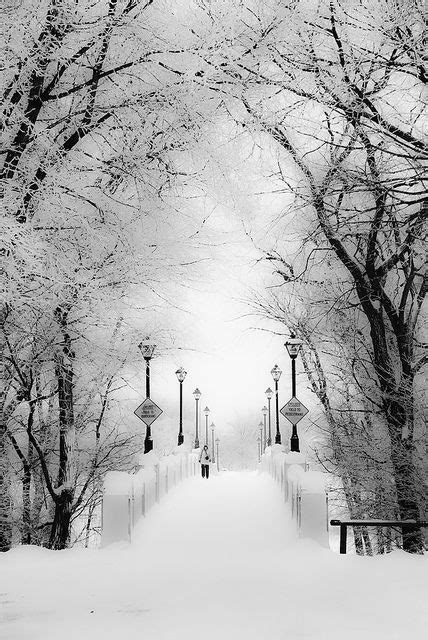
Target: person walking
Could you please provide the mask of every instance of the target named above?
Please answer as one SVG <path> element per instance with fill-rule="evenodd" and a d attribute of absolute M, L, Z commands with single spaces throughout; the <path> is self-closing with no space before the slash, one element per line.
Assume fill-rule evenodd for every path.
<path fill-rule="evenodd" d="M 199 458 L 199 461 L 201 465 L 201 470 L 202 478 L 204 478 L 208 479 L 209 477 L 209 472 L 211 459 L 207 445 L 204 445 Z"/>

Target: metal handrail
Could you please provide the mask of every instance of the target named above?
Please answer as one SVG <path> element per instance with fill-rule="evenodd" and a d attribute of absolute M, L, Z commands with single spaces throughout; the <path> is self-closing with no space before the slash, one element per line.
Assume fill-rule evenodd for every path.
<path fill-rule="evenodd" d="M 329 520 L 331 526 L 340 526 L 340 554 L 346 554 L 347 546 L 347 526 L 376 526 L 391 527 L 395 526 L 408 527 L 428 527 L 428 521 L 410 520 L 364 520 L 348 520 L 344 521 L 336 519 Z"/>

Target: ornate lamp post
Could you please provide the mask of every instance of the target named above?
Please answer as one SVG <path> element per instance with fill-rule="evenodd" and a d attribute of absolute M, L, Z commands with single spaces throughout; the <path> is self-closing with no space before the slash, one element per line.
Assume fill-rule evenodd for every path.
<path fill-rule="evenodd" d="M 205 444 L 207 445 L 209 444 L 208 435 L 208 419 L 210 411 L 208 407 L 206 406 L 204 410 L 205 418 Z"/>
<path fill-rule="evenodd" d="M 211 428 L 212 438 L 212 463 L 215 463 L 215 452 L 214 435 L 215 427 L 214 423 L 211 423 L 210 428 Z"/>
<path fill-rule="evenodd" d="M 275 393 L 276 415 L 276 425 L 275 444 L 281 444 L 281 436 L 279 428 L 279 407 L 278 386 L 278 382 L 281 376 L 282 372 L 278 365 L 275 365 L 271 371 L 272 376 L 275 382 Z"/>
<path fill-rule="evenodd" d="M 149 337 L 147 337 L 138 345 L 146 364 L 146 370 L 145 375 L 146 385 L 145 383 L 146 391 L 146 398 L 150 398 L 150 361 L 153 356 L 156 346 L 151 342 Z M 146 433 L 144 443 L 144 452 L 145 454 L 149 452 L 153 449 L 153 443 L 151 433 L 151 427 L 146 425 Z"/>
<path fill-rule="evenodd" d="M 267 441 L 266 422 L 267 414 L 268 410 L 266 406 L 263 406 L 262 410 L 263 420 L 263 449 L 264 451 L 267 445 Z"/>
<path fill-rule="evenodd" d="M 196 409 L 195 430 L 195 437 L 194 448 L 197 449 L 199 448 L 199 435 L 198 431 L 199 419 L 199 409 L 198 404 L 201 396 L 201 392 L 197 387 L 193 393 L 196 403 Z"/>
<path fill-rule="evenodd" d="M 179 426 L 178 441 L 178 445 L 182 445 L 184 441 L 183 428 L 183 383 L 187 373 L 182 366 L 175 372 L 179 383 L 180 392 L 179 403 Z"/>
<path fill-rule="evenodd" d="M 261 461 L 261 438 L 259 435 L 257 438 L 257 442 L 258 460 L 259 465 Z"/>
<path fill-rule="evenodd" d="M 263 424 L 260 420 L 258 427 L 259 427 L 259 432 L 261 444 L 260 446 L 261 456 L 264 452 L 264 448 L 263 445 L 264 441 L 263 436 Z"/>
<path fill-rule="evenodd" d="M 218 437 L 217 437 L 215 441 L 216 443 L 216 454 L 217 470 L 219 473 L 219 443 L 220 441 Z"/>
<path fill-rule="evenodd" d="M 292 333 L 291 336 L 285 343 L 287 350 L 291 359 L 292 371 L 292 397 L 295 398 L 296 396 L 296 358 L 302 345 L 302 341 L 295 337 L 295 333 Z M 297 430 L 297 425 L 293 424 L 292 429 L 292 433 L 290 441 L 290 451 L 300 452 L 299 444 L 299 440 Z"/>
<path fill-rule="evenodd" d="M 267 398 L 268 402 L 268 433 L 267 446 L 271 446 L 272 442 L 271 435 L 271 399 L 273 395 L 273 392 L 270 387 L 266 390 L 265 394 Z"/>

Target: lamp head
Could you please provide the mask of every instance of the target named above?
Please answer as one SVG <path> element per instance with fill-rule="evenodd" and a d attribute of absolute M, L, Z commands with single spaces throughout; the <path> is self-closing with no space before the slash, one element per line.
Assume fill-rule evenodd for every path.
<path fill-rule="evenodd" d="M 291 358 L 296 358 L 299 352 L 301 345 L 303 344 L 301 340 L 295 337 L 295 334 L 291 334 L 291 337 L 284 343 Z"/>
<path fill-rule="evenodd" d="M 195 398 L 195 400 L 199 400 L 201 397 L 201 393 L 199 389 L 197 387 L 194 392 L 193 393 L 193 394 Z"/>
<path fill-rule="evenodd" d="M 265 406 L 263 406 L 262 411 L 263 416 L 266 416 L 268 411 L 267 407 Z"/>
<path fill-rule="evenodd" d="M 144 358 L 144 359 L 148 360 L 152 358 L 156 345 L 152 343 L 149 337 L 146 337 L 138 346 Z"/>
<path fill-rule="evenodd" d="M 183 382 L 187 374 L 187 373 L 182 366 L 175 372 L 179 382 Z"/>
<path fill-rule="evenodd" d="M 273 395 L 273 392 L 271 388 L 270 387 L 265 391 L 265 395 L 266 395 L 268 399 L 271 399 Z"/>
<path fill-rule="evenodd" d="M 206 406 L 204 410 L 205 417 L 206 416 L 208 416 L 210 412 L 209 408 Z"/>
<path fill-rule="evenodd" d="M 275 381 L 277 381 L 280 379 L 282 372 L 278 365 L 277 364 L 272 368 L 271 372 L 272 376 Z"/>

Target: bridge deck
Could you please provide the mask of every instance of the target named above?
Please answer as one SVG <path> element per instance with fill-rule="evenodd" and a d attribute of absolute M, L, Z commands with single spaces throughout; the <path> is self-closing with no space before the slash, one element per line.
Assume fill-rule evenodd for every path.
<path fill-rule="evenodd" d="M 423 630 L 426 599 L 426 558 L 411 558 L 398 552 L 394 558 L 380 557 L 372 559 L 334 554 L 309 541 L 297 540 L 278 488 L 267 475 L 229 473 L 206 480 L 193 478 L 174 489 L 137 529 L 132 546 L 122 545 L 97 551 L 72 550 L 60 553 L 25 547 L 0 557 L 0 587 L 3 615 L 0 637 L 9 640 L 133 640 L 295 640 L 376 639 L 410 637 L 409 631 Z"/>

